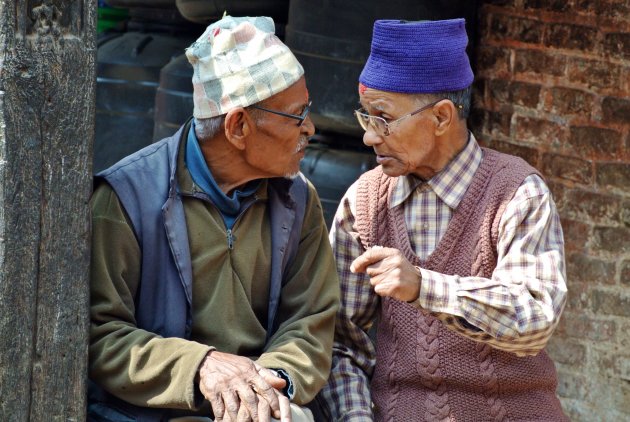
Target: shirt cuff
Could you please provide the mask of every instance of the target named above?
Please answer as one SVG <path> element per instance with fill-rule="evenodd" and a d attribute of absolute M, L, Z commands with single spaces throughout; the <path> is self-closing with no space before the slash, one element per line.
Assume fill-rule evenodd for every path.
<path fill-rule="evenodd" d="M 459 276 L 442 274 L 434 271 L 419 268 L 421 276 L 421 284 L 419 297 L 415 304 L 430 312 L 446 313 L 462 317 L 463 315 L 461 311 L 459 297 L 457 294 Z"/>
<path fill-rule="evenodd" d="M 283 394 L 291 400 L 292 400 L 295 395 L 294 385 L 288 373 L 284 370 L 280 368 L 268 368 L 276 372 L 277 376 L 285 380 L 286 384 L 282 391 Z"/>

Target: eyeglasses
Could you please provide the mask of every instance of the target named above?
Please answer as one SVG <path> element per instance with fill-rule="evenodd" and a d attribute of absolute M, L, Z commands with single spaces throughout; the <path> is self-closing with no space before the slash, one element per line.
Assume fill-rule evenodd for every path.
<path fill-rule="evenodd" d="M 399 118 L 388 123 L 384 118 L 367 114 L 365 109 L 362 108 L 354 111 L 359 123 L 363 130 L 367 131 L 369 126 L 371 126 L 378 136 L 388 136 L 392 133 L 390 127 L 407 118 L 426 110 L 432 107 L 440 101 L 443 100 L 438 100 L 422 107 Z"/>
<path fill-rule="evenodd" d="M 267 112 L 298 120 L 298 125 L 296 126 L 301 126 L 309 113 L 312 101 L 309 99 L 307 104 L 301 115 L 296 115 L 269 109 L 254 105 L 250 105 L 250 107 Z"/>

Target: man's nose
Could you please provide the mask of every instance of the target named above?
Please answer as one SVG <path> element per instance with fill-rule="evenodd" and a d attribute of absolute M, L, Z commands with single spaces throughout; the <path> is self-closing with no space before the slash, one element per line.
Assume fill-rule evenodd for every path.
<path fill-rule="evenodd" d="M 374 130 L 368 127 L 368 130 L 366 130 L 363 136 L 363 142 L 366 146 L 371 147 L 372 147 L 379 144 L 383 142 L 383 137 L 378 135 Z"/>
<path fill-rule="evenodd" d="M 302 133 L 306 134 L 307 137 L 310 137 L 314 135 L 315 131 L 315 127 L 310 117 L 310 115 L 307 115 L 301 126 L 301 129 Z"/>

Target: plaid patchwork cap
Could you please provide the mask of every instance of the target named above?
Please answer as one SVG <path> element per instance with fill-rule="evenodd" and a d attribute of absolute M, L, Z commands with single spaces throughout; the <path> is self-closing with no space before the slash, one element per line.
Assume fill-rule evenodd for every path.
<path fill-rule="evenodd" d="M 222 115 L 237 107 L 245 107 L 270 97 L 284 90 L 296 82 L 304 73 L 303 68 L 288 47 L 276 37 L 273 19 L 266 17 L 235 17 L 227 16 L 207 27 L 205 31 L 186 51 L 186 55 L 193 68 L 193 87 L 194 117 L 199 118 L 208 118 Z"/>

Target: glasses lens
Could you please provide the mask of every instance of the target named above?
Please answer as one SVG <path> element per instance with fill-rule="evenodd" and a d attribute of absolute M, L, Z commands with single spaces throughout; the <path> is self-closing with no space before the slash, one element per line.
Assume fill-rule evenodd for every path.
<path fill-rule="evenodd" d="M 382 118 L 374 116 L 371 116 L 371 123 L 376 133 L 381 136 L 385 136 L 388 135 L 388 129 L 386 121 Z"/>
<path fill-rule="evenodd" d="M 299 117 L 299 119 L 298 126 L 302 126 L 302 125 L 304 122 L 310 111 L 310 106 L 311 108 L 312 101 L 309 100 L 308 104 L 305 107 L 302 113 Z"/>
<path fill-rule="evenodd" d="M 359 110 L 355 110 L 355 115 L 360 125 L 363 130 L 367 131 L 368 125 L 370 118 L 370 116 L 365 113 L 364 113 L 363 109 Z"/>

